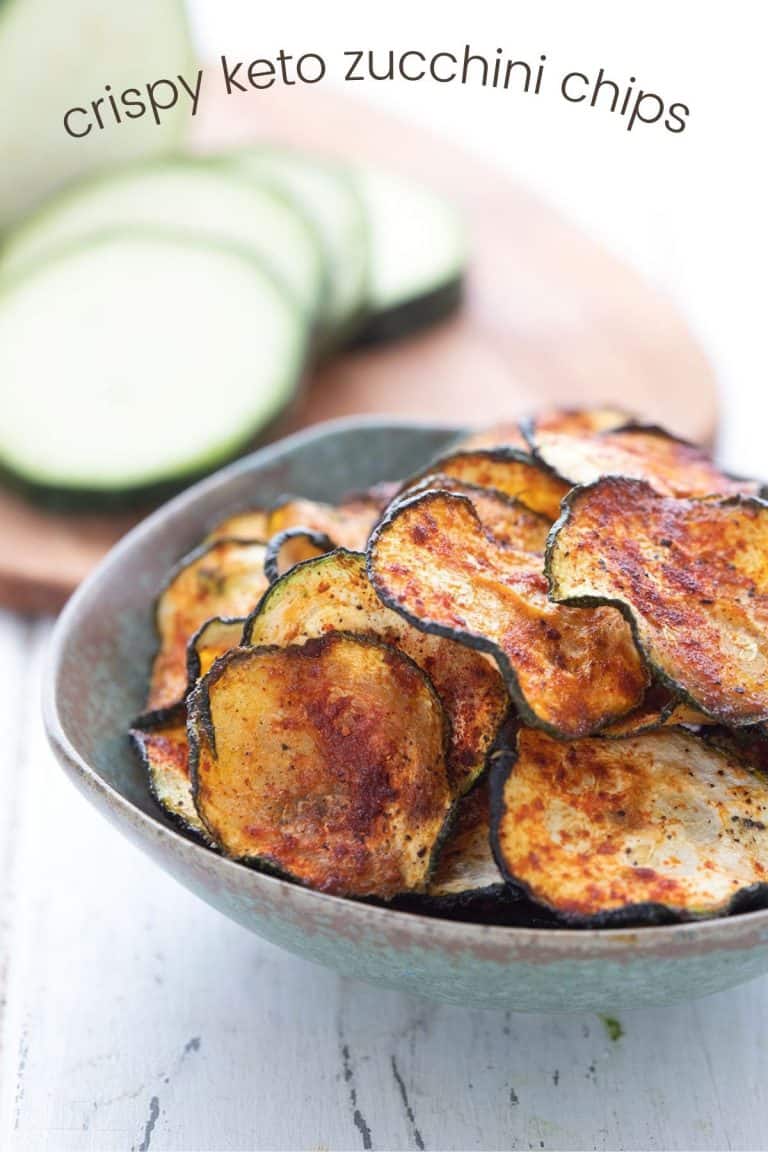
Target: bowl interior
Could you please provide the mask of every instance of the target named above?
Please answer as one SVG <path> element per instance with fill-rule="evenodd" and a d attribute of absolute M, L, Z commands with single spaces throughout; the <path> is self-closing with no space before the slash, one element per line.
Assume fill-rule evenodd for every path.
<path fill-rule="evenodd" d="M 144 705 L 148 673 L 156 642 L 153 621 L 154 598 L 170 568 L 226 514 L 257 505 L 267 505 L 287 493 L 331 501 L 380 481 L 401 479 L 422 466 L 457 434 L 457 429 L 371 421 L 340 421 L 294 436 L 249 456 L 187 491 L 152 515 L 124 539 L 69 604 L 60 623 L 54 691 L 58 723 L 76 752 L 109 786 L 157 821 L 168 823 L 149 794 L 143 772 L 127 741 L 127 730 Z"/>

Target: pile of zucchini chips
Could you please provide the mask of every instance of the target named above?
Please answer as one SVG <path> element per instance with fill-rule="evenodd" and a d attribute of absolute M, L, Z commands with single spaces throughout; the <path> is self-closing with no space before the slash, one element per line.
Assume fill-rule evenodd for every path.
<path fill-rule="evenodd" d="M 156 602 L 157 645 L 145 713 L 131 731 L 157 801 L 183 828 L 228 857 L 328 893 L 388 903 L 400 908 L 502 924 L 578 927 L 660 923 L 726 915 L 768 903 L 768 509 L 758 483 L 723 474 L 701 449 L 612 408 L 553 411 L 466 437 L 403 483 L 387 484 L 332 506 L 297 497 L 230 516 L 171 573 Z"/>
<path fill-rule="evenodd" d="M 157 159 L 99 175 L 66 189 L 1 237 L 0 250 L 0 476 L 34 497 L 56 505 L 82 507 L 152 502 L 243 452 L 292 406 L 307 370 L 342 347 L 398 338 L 443 318 L 460 303 L 466 254 L 464 226 L 453 206 L 422 186 L 383 170 L 266 145 L 203 158 Z"/>

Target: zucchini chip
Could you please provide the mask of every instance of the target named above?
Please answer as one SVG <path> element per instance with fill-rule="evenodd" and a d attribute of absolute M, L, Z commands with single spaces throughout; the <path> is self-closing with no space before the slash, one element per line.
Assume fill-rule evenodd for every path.
<path fill-rule="evenodd" d="M 606 477 L 592 485 L 574 490 L 565 503 L 563 515 L 553 530 L 548 548 L 547 567 L 552 599 L 569 604 L 616 604 L 632 623 L 636 641 L 657 677 L 685 702 L 726 726 L 758 724 L 768 719 L 768 504 L 748 497 L 685 501 L 658 495 L 647 482 L 618 477 Z"/>
<path fill-rule="evenodd" d="M 253 609 L 268 585 L 264 570 L 265 548 L 263 544 L 230 539 L 223 539 L 205 544 L 185 557 L 173 572 L 158 598 L 155 608 L 155 624 L 160 643 L 152 668 L 147 706 L 150 711 L 165 710 L 184 698 L 187 683 L 187 643 L 203 623 L 216 615 L 233 616 L 245 615 Z"/>
<path fill-rule="evenodd" d="M 268 539 L 267 514 L 265 510 L 257 508 L 236 513 L 220 521 L 206 538 L 208 542 L 226 538 L 265 543 Z"/>
<path fill-rule="evenodd" d="M 496 737 L 509 703 L 505 686 L 495 667 L 480 654 L 442 637 L 421 632 L 381 602 L 367 576 L 365 555 L 339 550 L 293 569 L 273 585 L 247 623 L 243 632 L 243 645 L 286 645 L 300 643 L 334 632 L 362 633 L 399 648 L 429 675 L 446 711 L 451 728 L 448 756 L 448 772 L 452 787 L 459 793 L 466 791 L 483 770 L 487 754 Z"/>
<path fill-rule="evenodd" d="M 482 900 L 501 895 L 507 886 L 491 851 L 489 795 L 487 781 L 483 781 L 459 802 L 454 824 L 443 846 L 435 872 L 429 884 L 424 902 L 439 905 L 466 904 L 478 899 Z"/>
<path fill-rule="evenodd" d="M 205 622 L 190 639 L 187 646 L 187 686 L 190 691 L 202 676 L 206 675 L 217 658 L 231 649 L 240 645 L 246 618 L 238 617 L 213 617 Z"/>
<path fill-rule="evenodd" d="M 568 743 L 552 740 L 543 732 L 521 728 L 515 747 L 495 760 L 492 783 L 492 842 L 498 865 L 509 881 L 571 923 L 587 926 L 623 922 L 643 923 L 719 916 L 768 896 L 768 780 L 731 755 L 687 731 L 667 729 L 614 741 L 589 739 Z"/>
<path fill-rule="evenodd" d="M 162 808 L 185 830 L 210 843 L 210 839 L 193 803 L 188 760 L 188 742 L 184 707 L 172 716 L 154 721 L 148 718 L 130 731 L 131 740 L 137 750 L 148 775 L 151 792 Z"/>
<path fill-rule="evenodd" d="M 299 498 L 288 498 L 276 506 L 268 516 L 268 538 L 290 529 L 298 528 L 328 536 L 335 545 L 353 550 L 361 550 L 365 548 L 369 534 L 380 515 L 381 505 L 375 498 L 364 496 L 354 497 L 336 506 Z"/>
<path fill-rule="evenodd" d="M 629 626 L 615 608 L 565 609 L 548 601 L 542 557 L 500 546 L 487 536 L 469 499 L 433 490 L 397 505 L 376 529 L 370 541 L 368 561 L 370 579 L 382 600 L 424 632 L 448 637 L 493 656 L 505 678 L 510 695 L 527 722 L 569 739 L 592 732 L 640 705 L 649 677 L 636 649 Z"/>
<path fill-rule="evenodd" d="M 571 485 L 591 483 L 605 475 L 619 475 L 644 480 L 662 495 L 685 497 L 744 494 L 757 495 L 760 487 L 757 482 L 734 478 L 720 471 L 701 447 L 675 437 L 657 426 L 631 424 L 598 434 L 580 434 L 534 429 L 531 435 L 534 454 Z"/>
<path fill-rule="evenodd" d="M 426 470 L 405 483 L 402 489 L 403 494 L 418 486 L 430 475 L 444 475 L 474 486 L 494 489 L 519 502 L 529 509 L 546 517 L 552 522 L 560 515 L 560 504 L 570 487 L 537 460 L 522 452 L 511 449 L 456 452 L 438 459 Z"/>
<path fill-rule="evenodd" d="M 508 546 L 543 555 L 551 525 L 549 518 L 532 511 L 519 501 L 496 490 L 461 481 L 449 476 L 439 474 L 428 476 L 404 495 L 408 497 L 431 489 L 442 490 L 467 497 L 472 503 L 486 531 L 496 540 Z"/>
<path fill-rule="evenodd" d="M 580 437 L 598 434 L 626 426 L 632 423 L 632 416 L 622 409 L 611 406 L 600 406 L 591 408 L 556 408 L 544 411 L 520 423 L 526 451 L 535 448 L 539 437 L 552 433 Z"/>
<path fill-rule="evenodd" d="M 335 544 L 326 534 L 295 527 L 278 533 L 268 542 L 265 558 L 265 574 L 270 584 L 274 583 L 279 577 L 301 562 L 323 555 L 334 550 Z"/>
<path fill-rule="evenodd" d="M 678 726 L 704 726 L 713 724 L 712 720 L 699 711 L 680 701 L 662 684 L 655 682 L 650 685 L 640 706 L 622 718 L 603 728 L 600 732 L 601 737 L 618 738 L 630 735 L 636 735 L 663 727 Z"/>
<path fill-rule="evenodd" d="M 189 698 L 189 723 L 192 775 L 196 808 L 216 843 L 231 857 L 281 873 L 311 887 L 339 895 L 372 896 L 384 899 L 425 888 L 452 810 L 453 796 L 446 773 L 447 726 L 442 706 L 427 676 L 403 653 L 367 638 L 335 633 L 297 647 L 236 649 L 221 658 Z"/>

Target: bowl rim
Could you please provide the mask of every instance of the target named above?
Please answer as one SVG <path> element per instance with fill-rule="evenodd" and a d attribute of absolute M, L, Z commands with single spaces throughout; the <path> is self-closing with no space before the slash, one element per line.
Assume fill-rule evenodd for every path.
<path fill-rule="evenodd" d="M 142 810 L 115 788 L 82 756 L 65 731 L 59 707 L 58 690 L 62 661 L 81 614 L 96 591 L 120 567 L 124 555 L 139 546 L 155 527 L 186 510 L 203 496 L 225 488 L 233 477 L 259 471 L 273 459 L 326 437 L 367 428 L 378 430 L 404 428 L 461 434 L 463 427 L 407 418 L 366 415 L 340 418 L 319 423 L 262 447 L 205 477 L 155 509 L 120 539 L 72 594 L 55 622 L 46 656 L 42 684 L 42 713 L 47 739 L 56 757 L 85 795 L 101 798 L 122 822 L 132 825 L 143 840 L 155 839 L 226 875 L 228 886 L 246 878 L 248 884 L 286 894 L 300 903 L 328 912 L 338 924 L 340 914 L 379 930 L 395 927 L 415 944 L 426 939 L 454 950 L 458 941 L 470 948 L 492 948 L 501 955 L 516 943 L 564 961 L 598 953 L 617 960 L 643 952 L 677 955 L 714 949 L 737 950 L 768 943 L 768 908 L 721 917 L 668 924 L 631 927 L 557 928 L 511 926 L 459 920 L 377 905 L 320 892 L 287 879 L 258 870 L 214 852 L 170 824 Z"/>

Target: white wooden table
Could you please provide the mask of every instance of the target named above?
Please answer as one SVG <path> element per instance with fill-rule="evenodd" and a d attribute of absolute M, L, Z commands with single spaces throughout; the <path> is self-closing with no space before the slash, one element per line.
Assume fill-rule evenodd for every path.
<path fill-rule="evenodd" d="M 768 980 L 681 1007 L 622 1013 L 616 1023 L 593 1015 L 567 1017 L 506 1015 L 444 1007 L 355 983 L 281 952 L 223 918 L 166 877 L 92 811 L 62 776 L 46 746 L 39 716 L 39 675 L 50 626 L 0 615 L 0 1016 L 0 1148 L 5 1152 L 76 1152 L 286 1149 L 765 1149 L 768 1145 Z"/>

